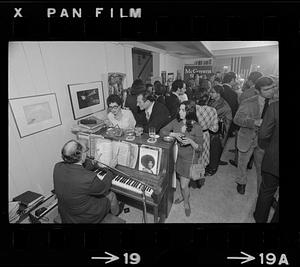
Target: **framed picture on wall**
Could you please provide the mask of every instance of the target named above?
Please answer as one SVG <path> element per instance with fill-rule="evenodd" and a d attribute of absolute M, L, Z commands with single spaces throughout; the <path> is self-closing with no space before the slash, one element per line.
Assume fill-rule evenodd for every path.
<path fill-rule="evenodd" d="M 21 138 L 52 128 L 58 126 L 62 124 L 58 106 L 56 97 L 55 93 L 41 95 L 31 96 L 16 98 L 9 99 L 9 102 L 12 112 L 19 134 Z"/>
<path fill-rule="evenodd" d="M 68 84 L 69 93 L 73 112 L 73 114 L 75 120 L 100 111 L 104 110 L 105 108 L 103 85 L 102 81 L 96 81 L 94 82 L 74 84 Z"/>

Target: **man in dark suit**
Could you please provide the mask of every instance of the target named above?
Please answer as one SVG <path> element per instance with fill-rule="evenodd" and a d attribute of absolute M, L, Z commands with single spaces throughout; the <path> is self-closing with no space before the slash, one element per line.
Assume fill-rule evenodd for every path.
<path fill-rule="evenodd" d="M 259 139 L 258 141 L 261 147 L 265 148 L 265 154 L 263 159 L 261 168 L 262 172 L 262 182 L 259 193 L 254 214 L 254 218 L 256 222 L 267 222 L 271 205 L 273 201 L 275 192 L 279 186 L 279 101 L 276 101 L 269 106 L 263 119 L 261 127 L 259 131 Z M 279 222 L 279 204 L 276 207 L 275 213 L 272 219 L 272 222 Z"/>
<path fill-rule="evenodd" d="M 264 150 L 257 144 L 257 134 L 260 126 L 267 106 L 268 106 L 269 100 L 273 98 L 276 85 L 270 77 L 263 76 L 257 80 L 255 87 L 257 94 L 243 101 L 240 106 L 234 118 L 234 122 L 240 127 L 237 137 L 238 161 L 239 176 L 236 180 L 238 193 L 244 194 L 247 181 L 247 164 L 253 152 L 254 154 L 254 163 L 256 168 L 257 178 L 257 191 L 258 193 L 261 181 L 261 164 L 264 152 Z"/>
<path fill-rule="evenodd" d="M 138 125 L 142 125 L 144 129 L 144 132 L 148 133 L 150 127 L 155 127 L 156 131 L 156 133 L 169 122 L 170 122 L 170 117 L 169 112 L 166 106 L 163 104 L 159 102 L 155 101 L 155 96 L 149 92 L 145 91 L 147 92 L 140 93 L 137 97 L 137 105 L 143 112 L 143 117 L 135 122 Z"/>
<path fill-rule="evenodd" d="M 136 79 L 133 83 L 130 90 L 130 94 L 126 98 L 124 106 L 127 108 L 129 108 L 132 112 L 134 116 L 136 121 L 140 120 L 143 116 L 143 112 L 138 108 L 137 103 L 137 95 L 142 92 L 146 91 L 146 88 L 142 80 L 140 79 Z"/>
<path fill-rule="evenodd" d="M 61 152 L 63 161 L 56 164 L 53 171 L 54 190 L 58 200 L 58 210 L 61 217 L 62 223 L 123 223 L 125 221 L 115 216 L 122 212 L 123 204 L 119 206 L 116 196 L 110 189 L 114 175 L 107 169 L 101 168 L 106 173 L 102 180 L 94 170 L 102 167 L 98 163 L 87 159 L 86 153 L 88 150 L 85 145 L 75 140 L 71 140 L 64 145 Z M 111 165 L 117 165 L 113 161 Z"/>
<path fill-rule="evenodd" d="M 183 81 L 181 80 L 175 80 L 172 84 L 172 90 L 170 95 L 166 96 L 165 100 L 166 106 L 168 109 L 172 120 L 176 118 L 179 109 L 180 103 L 179 96 L 185 92 L 184 87 L 185 86 Z"/>
<path fill-rule="evenodd" d="M 233 90 L 233 87 L 236 82 L 236 74 L 233 72 L 229 72 L 225 74 L 223 80 L 223 86 L 224 90 L 222 94 L 221 95 L 226 101 L 229 105 L 231 109 L 232 113 L 233 118 L 234 117 L 236 113 L 239 106 L 238 101 L 238 97 L 237 93 Z M 228 137 L 232 136 L 232 133 L 238 129 L 237 125 L 233 122 L 230 127 L 228 134 Z"/>

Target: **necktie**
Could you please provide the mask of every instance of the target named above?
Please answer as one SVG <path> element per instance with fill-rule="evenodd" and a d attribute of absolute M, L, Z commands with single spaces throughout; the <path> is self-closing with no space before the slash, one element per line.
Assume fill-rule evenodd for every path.
<path fill-rule="evenodd" d="M 267 98 L 266 97 L 265 102 L 262 113 L 261 118 L 263 118 L 269 105 L 269 99 Z"/>
<path fill-rule="evenodd" d="M 150 116 L 149 112 L 146 112 L 146 119 L 149 120 Z"/>

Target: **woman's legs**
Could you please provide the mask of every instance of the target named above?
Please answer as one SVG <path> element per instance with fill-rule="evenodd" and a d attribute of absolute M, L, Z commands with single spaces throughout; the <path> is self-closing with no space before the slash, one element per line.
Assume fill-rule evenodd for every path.
<path fill-rule="evenodd" d="M 182 176 L 180 176 L 180 181 L 181 191 L 183 198 L 185 211 L 187 216 L 191 215 L 190 214 L 190 208 L 189 199 L 190 195 L 189 182 L 190 180 Z"/>

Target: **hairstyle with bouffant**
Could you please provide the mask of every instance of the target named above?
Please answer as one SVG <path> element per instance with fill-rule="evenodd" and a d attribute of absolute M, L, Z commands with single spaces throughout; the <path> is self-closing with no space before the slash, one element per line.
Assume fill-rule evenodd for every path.
<path fill-rule="evenodd" d="M 141 162 L 144 167 L 148 169 L 148 164 L 151 160 L 153 163 L 153 167 L 155 164 L 155 160 L 153 156 L 146 154 L 148 155 L 143 155 L 141 158 Z"/>

